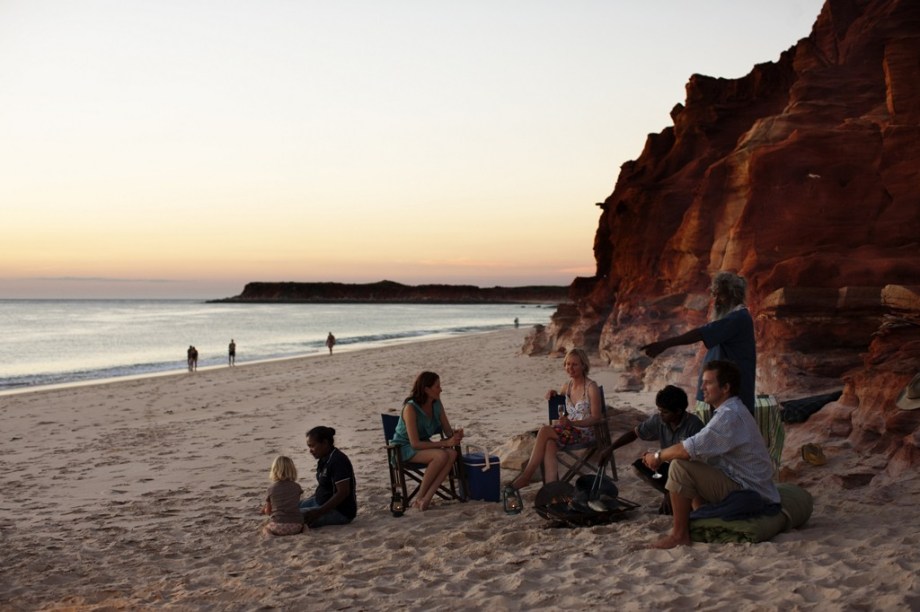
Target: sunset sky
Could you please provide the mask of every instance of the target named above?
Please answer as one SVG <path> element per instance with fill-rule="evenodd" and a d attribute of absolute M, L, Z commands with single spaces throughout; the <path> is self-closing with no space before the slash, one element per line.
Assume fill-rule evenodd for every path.
<path fill-rule="evenodd" d="M 640 155 L 647 134 L 670 126 L 669 110 L 684 99 L 684 86 L 692 73 L 738 78 L 808 35 L 823 3 L 818 0 L 647 0 L 522 1 L 97 0 L 0 0 L 0 298 L 53 297 L 223 297 L 238 294 L 246 281 L 443 282 L 482 285 L 569 284 L 575 276 L 594 274 L 592 246 L 602 200 L 612 191 L 621 164 Z"/>

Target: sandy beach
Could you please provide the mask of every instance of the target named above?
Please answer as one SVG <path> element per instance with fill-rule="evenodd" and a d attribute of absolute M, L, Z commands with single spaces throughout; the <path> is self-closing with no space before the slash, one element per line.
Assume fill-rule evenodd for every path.
<path fill-rule="evenodd" d="M 826 609 L 893 610 L 920 609 L 920 489 L 918 477 L 876 477 L 870 485 L 859 486 L 884 463 L 872 456 L 855 456 L 844 441 L 825 446 L 829 462 L 820 468 L 803 463 L 796 451 L 810 436 L 802 426 L 787 427 L 785 478 L 804 486 L 815 496 L 815 512 L 806 526 L 760 544 L 701 544 L 669 551 L 639 549 L 669 528 L 670 519 L 656 514 L 660 496 L 640 481 L 627 466 L 647 445 L 640 441 L 617 451 L 621 495 L 642 505 L 628 521 L 580 529 L 547 529 L 531 507 L 538 484 L 524 490 L 525 512 L 507 517 L 496 502 L 441 502 L 430 510 L 393 518 L 388 511 L 389 491 L 379 413 L 397 411 L 417 372 L 428 368 L 441 374 L 445 407 L 453 423 L 466 429 L 467 442 L 490 449 L 544 422 L 544 392 L 564 382 L 561 358 L 520 356 L 525 329 L 358 351 L 111 383 L 0 396 L 2 500 L 0 504 L 0 608 L 7 610 L 115 610 L 160 607 L 183 609 L 385 610 L 678 609 Z M 314 530 L 288 538 L 261 538 L 259 506 L 268 484 L 268 468 L 277 453 L 293 457 L 305 491 L 313 491 L 315 461 L 307 452 L 303 433 L 317 424 L 336 428 L 337 446 L 353 460 L 357 476 L 359 515 L 352 525 Z M 618 373 L 598 366 L 590 375 L 602 385 L 615 414 L 650 413 L 652 393 L 617 392 Z M 612 432 L 616 438 L 632 420 Z"/>

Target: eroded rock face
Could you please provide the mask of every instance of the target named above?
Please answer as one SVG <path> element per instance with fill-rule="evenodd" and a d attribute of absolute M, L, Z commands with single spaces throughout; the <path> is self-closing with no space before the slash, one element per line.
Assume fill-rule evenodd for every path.
<path fill-rule="evenodd" d="M 758 347 L 758 390 L 789 399 L 845 385 L 859 407 L 851 413 L 852 435 L 862 449 L 871 446 L 909 463 L 916 462 L 917 451 L 889 439 L 910 430 L 911 425 L 885 411 L 902 386 L 920 366 L 909 326 L 894 340 L 879 332 L 896 309 L 881 296 L 888 286 L 908 287 L 920 284 L 920 5 L 910 0 L 827 1 L 809 37 L 739 80 L 693 75 L 687 85 L 687 100 L 672 110 L 673 126 L 649 137 L 640 157 L 623 165 L 613 193 L 604 202 L 595 241 L 596 277 L 577 280 L 572 288 L 577 314 L 554 319 L 547 331 L 547 346 L 583 342 L 615 367 L 631 372 L 634 386 L 654 389 L 669 381 L 694 389 L 701 354 L 698 346 L 671 349 L 652 362 L 637 347 L 660 337 L 681 333 L 707 320 L 709 278 L 719 270 L 734 270 L 749 279 L 748 305 L 755 318 Z M 877 432 L 885 441 L 870 441 Z"/>

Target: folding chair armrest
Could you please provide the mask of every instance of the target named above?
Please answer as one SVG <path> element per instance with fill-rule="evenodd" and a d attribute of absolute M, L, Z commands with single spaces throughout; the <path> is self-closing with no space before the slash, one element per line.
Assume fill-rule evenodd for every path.
<path fill-rule="evenodd" d="M 387 455 L 389 463 L 397 469 L 401 470 L 403 465 L 402 453 L 400 451 L 400 445 L 389 443 L 386 446 Z"/>

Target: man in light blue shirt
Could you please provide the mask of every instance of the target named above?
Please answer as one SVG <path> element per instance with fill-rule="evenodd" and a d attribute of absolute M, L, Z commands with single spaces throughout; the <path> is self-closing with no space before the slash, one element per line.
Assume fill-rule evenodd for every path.
<path fill-rule="evenodd" d="M 715 360 L 705 364 L 702 376 L 702 388 L 705 401 L 716 408 L 713 417 L 701 431 L 680 443 L 654 453 L 646 453 L 643 457 L 644 464 L 654 471 L 665 461 L 671 462 L 666 488 L 669 492 L 673 514 L 672 531 L 652 545 L 656 548 L 669 548 L 690 544 L 689 516 L 691 511 L 705 504 L 715 504 L 726 498 L 732 491 L 749 490 L 758 493 L 766 504 L 780 503 L 780 496 L 772 480 L 773 468 L 771 458 L 755 420 L 738 396 L 741 375 L 736 365 L 727 361 Z"/>

